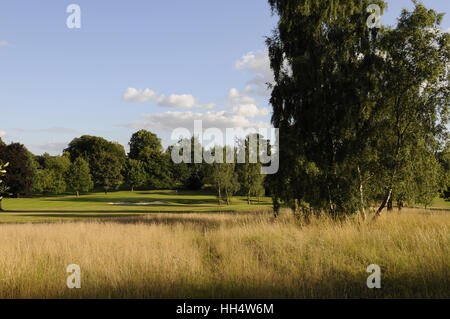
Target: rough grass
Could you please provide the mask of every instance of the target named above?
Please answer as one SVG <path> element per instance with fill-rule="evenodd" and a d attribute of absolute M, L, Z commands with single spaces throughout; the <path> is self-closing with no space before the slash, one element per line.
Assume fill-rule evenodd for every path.
<path fill-rule="evenodd" d="M 374 224 L 359 225 L 353 220 L 336 222 L 323 217 L 312 219 L 308 224 L 300 223 L 285 212 L 275 221 L 270 213 L 158 214 L 138 217 L 112 218 L 101 221 L 43 224 L 0 224 L 0 298 L 392 298 L 450 298 L 450 216 L 447 212 L 411 210 L 406 209 L 401 213 L 392 213 L 381 218 Z M 82 289 L 67 289 L 66 284 L 66 266 L 77 263 L 82 269 Z M 366 269 L 369 264 L 378 264 L 382 269 L 381 289 L 368 289 L 366 285 L 367 274 Z"/>

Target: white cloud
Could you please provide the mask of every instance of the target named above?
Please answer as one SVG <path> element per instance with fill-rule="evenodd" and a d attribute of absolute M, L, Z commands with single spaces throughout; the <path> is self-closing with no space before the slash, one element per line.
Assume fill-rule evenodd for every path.
<path fill-rule="evenodd" d="M 256 105 L 248 104 L 250 105 L 241 105 L 234 107 L 233 108 L 231 113 L 240 116 L 252 118 L 260 116 L 265 116 L 269 114 L 269 110 L 268 108 L 258 109 Z"/>
<path fill-rule="evenodd" d="M 267 128 L 271 127 L 268 123 L 262 122 L 252 122 L 243 115 L 225 111 L 209 111 L 205 113 L 188 111 L 184 112 L 175 111 L 168 111 L 168 112 L 153 114 L 147 114 L 143 115 L 145 121 L 136 121 L 126 126 L 133 128 L 145 128 L 154 130 L 171 131 L 176 128 L 186 128 L 192 131 L 194 122 L 196 120 L 201 120 L 203 128 L 218 128 L 224 131 L 227 128 Z"/>
<path fill-rule="evenodd" d="M 232 111 L 229 113 L 236 115 L 253 118 L 259 116 L 265 116 L 269 114 L 269 109 L 267 108 L 259 109 L 255 99 L 246 95 L 241 94 L 236 88 L 232 88 L 229 92 L 227 104 L 232 107 Z"/>
<path fill-rule="evenodd" d="M 254 94 L 259 95 L 266 96 L 270 93 L 267 87 L 267 83 L 273 83 L 274 81 L 273 73 L 270 67 L 270 62 L 268 54 L 268 49 L 264 51 L 255 52 L 250 52 L 241 57 L 241 59 L 235 62 L 234 67 L 239 70 L 244 70 L 252 74 L 254 78 L 247 82 L 247 86 L 245 90 L 245 94 Z"/>
<path fill-rule="evenodd" d="M 247 96 L 241 95 L 237 89 L 230 89 L 229 102 L 231 106 L 230 110 L 218 111 L 197 112 L 187 111 L 183 112 L 179 111 L 170 111 L 162 113 L 152 113 L 143 115 L 144 121 L 136 121 L 126 126 L 134 128 L 145 128 L 157 130 L 168 131 L 181 127 L 192 130 L 194 121 L 201 120 L 204 128 L 218 128 L 224 130 L 227 128 L 268 128 L 272 126 L 266 122 L 254 122 L 249 119 L 260 116 L 265 116 L 269 114 L 269 108 L 259 109 L 253 99 Z"/>
<path fill-rule="evenodd" d="M 249 104 L 256 105 L 256 100 L 253 98 L 246 95 L 241 94 L 236 88 L 232 88 L 229 92 L 228 99 L 228 104 L 232 106 L 240 105 L 244 104 L 248 105 Z"/>
<path fill-rule="evenodd" d="M 0 137 L 2 137 L 6 136 L 6 132 L 4 130 L 0 130 Z"/>
<path fill-rule="evenodd" d="M 216 104 L 199 105 L 195 96 L 187 94 L 172 94 L 167 97 L 148 88 L 144 89 L 128 88 L 123 95 L 123 100 L 134 102 L 145 102 L 152 101 L 163 107 L 174 108 L 185 108 L 191 110 L 183 111 L 169 111 L 161 113 L 152 113 L 144 114 L 143 118 L 124 126 L 136 129 L 141 128 L 169 132 L 177 128 L 186 128 L 193 132 L 194 121 L 201 120 L 203 128 L 218 128 L 224 131 L 228 128 L 240 128 L 244 129 L 255 128 L 272 128 L 267 120 L 258 121 L 254 118 L 268 116 L 270 112 L 269 107 L 259 108 L 256 99 L 249 95 L 255 94 L 266 97 L 270 93 L 266 85 L 274 81 L 267 50 L 255 53 L 251 52 L 244 55 L 234 65 L 236 69 L 249 72 L 253 78 L 247 82 L 247 88 L 240 90 L 231 87 L 225 99 L 226 110 L 211 110 Z M 198 112 L 193 109 L 203 109 L 208 111 Z"/>
<path fill-rule="evenodd" d="M 164 107 L 177 108 L 183 108 L 206 109 L 210 109 L 214 108 L 215 104 L 213 103 L 202 105 L 198 103 L 196 98 L 189 94 L 172 94 L 168 97 L 158 94 L 154 91 L 148 88 L 141 90 L 134 88 L 127 88 L 123 96 L 123 100 L 134 102 L 145 102 L 152 101 L 156 102 L 160 106 Z"/>
<path fill-rule="evenodd" d="M 157 99 L 157 93 L 153 91 L 147 88 L 148 89 L 143 90 L 139 90 L 135 88 L 127 88 L 123 96 L 123 99 L 128 101 L 135 102 L 148 102 L 148 101 Z"/>
<path fill-rule="evenodd" d="M 0 41 L 0 47 L 5 46 L 9 46 L 9 43 L 7 41 L 1 40 Z"/>

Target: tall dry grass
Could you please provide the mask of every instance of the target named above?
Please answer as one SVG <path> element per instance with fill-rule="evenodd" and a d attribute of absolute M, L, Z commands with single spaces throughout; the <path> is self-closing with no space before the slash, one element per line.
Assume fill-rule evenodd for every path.
<path fill-rule="evenodd" d="M 352 220 L 336 222 L 323 217 L 312 219 L 309 224 L 300 224 L 285 212 L 275 221 L 270 213 L 238 214 L 161 214 L 140 218 L 112 219 L 104 221 L 55 224 L 30 224 L 0 225 L 0 298 L 258 298 L 407 298 L 449 298 L 450 284 L 450 217 L 448 213 L 405 210 L 401 214 L 393 213 L 369 225 L 360 225 Z M 66 266 L 77 263 L 81 268 L 82 289 L 68 289 L 66 285 Z M 367 274 L 366 269 L 369 264 L 378 264 L 382 271 L 382 289 L 368 289 L 366 285 Z"/>

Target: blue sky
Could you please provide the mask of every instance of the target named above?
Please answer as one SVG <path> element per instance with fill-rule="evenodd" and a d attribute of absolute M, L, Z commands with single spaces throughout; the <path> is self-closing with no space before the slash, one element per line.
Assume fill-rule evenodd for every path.
<path fill-rule="evenodd" d="M 155 132 L 162 138 L 165 146 L 171 143 L 170 132 L 175 127 L 192 125 L 193 119 L 202 119 L 206 126 L 226 127 L 235 126 L 266 127 L 270 120 L 270 107 L 263 83 L 271 80 L 264 40 L 275 26 L 276 18 L 272 16 L 266 0 L 175 0 L 157 1 L 131 0 L 127 1 L 85 0 L 43 0 L 37 1 L 3 0 L 0 5 L 0 136 L 7 142 L 22 142 L 35 154 L 46 152 L 58 155 L 70 140 L 83 134 L 97 135 L 126 145 L 132 133 L 143 127 Z M 382 19 L 383 24 L 393 24 L 402 7 L 412 7 L 409 0 L 392 0 Z M 81 6 L 81 29 L 68 29 L 66 8 L 71 2 Z M 450 2 L 445 0 L 429 0 L 424 3 L 440 12 L 449 12 Z M 450 18 L 444 17 L 443 29 L 450 28 Z"/>

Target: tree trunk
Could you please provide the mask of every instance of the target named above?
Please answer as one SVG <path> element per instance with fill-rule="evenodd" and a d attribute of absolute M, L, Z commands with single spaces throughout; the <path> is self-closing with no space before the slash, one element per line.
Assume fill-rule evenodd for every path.
<path fill-rule="evenodd" d="M 398 207 L 398 211 L 401 211 L 403 207 L 403 203 L 400 199 L 397 203 Z"/>
<path fill-rule="evenodd" d="M 134 192 L 134 187 L 132 185 L 131 190 L 131 192 Z"/>
<path fill-rule="evenodd" d="M 367 220 L 366 219 L 366 216 L 364 200 L 364 196 L 362 178 L 360 169 L 359 165 L 357 168 L 359 177 L 359 181 L 360 185 L 359 187 L 360 195 L 360 199 L 361 209 L 360 213 L 363 221 Z"/>
<path fill-rule="evenodd" d="M 76 194 L 78 198 L 79 196 L 79 191 L 76 191 Z"/>
<path fill-rule="evenodd" d="M 2 204 L 2 199 L 0 199 L 0 211 L 3 211 Z"/>
<path fill-rule="evenodd" d="M 221 190 L 220 183 L 218 183 L 218 203 L 220 207 L 221 204 Z"/>
<path fill-rule="evenodd" d="M 388 211 L 392 211 L 393 209 L 393 202 L 392 195 L 391 195 L 389 200 L 387 204 L 387 209 Z"/>
<path fill-rule="evenodd" d="M 252 204 L 250 202 L 250 190 L 247 194 L 247 197 L 248 205 Z"/>
<path fill-rule="evenodd" d="M 392 187 L 390 187 L 387 192 L 385 197 L 382 203 L 378 209 L 373 219 L 374 220 L 379 217 L 381 216 L 382 211 L 385 207 L 389 200 L 390 200 L 392 192 Z"/>
<path fill-rule="evenodd" d="M 273 207 L 274 214 L 274 218 L 277 218 L 279 214 L 280 206 L 280 202 L 279 204 L 278 198 L 272 197 Z"/>

